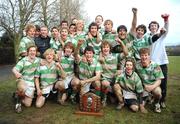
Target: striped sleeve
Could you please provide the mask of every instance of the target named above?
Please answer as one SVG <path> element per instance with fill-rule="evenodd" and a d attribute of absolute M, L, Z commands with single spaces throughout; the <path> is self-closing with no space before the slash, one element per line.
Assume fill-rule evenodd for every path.
<path fill-rule="evenodd" d="M 159 65 L 155 64 L 154 72 L 154 76 L 156 80 L 161 79 L 165 78 L 164 77 L 164 76 L 161 69 Z"/>
<path fill-rule="evenodd" d="M 25 59 L 22 59 L 16 64 L 15 69 L 20 72 L 23 70 L 24 60 Z"/>

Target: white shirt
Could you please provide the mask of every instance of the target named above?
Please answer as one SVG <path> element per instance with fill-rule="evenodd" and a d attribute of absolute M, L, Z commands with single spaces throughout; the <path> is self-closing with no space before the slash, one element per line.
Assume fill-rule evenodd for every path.
<path fill-rule="evenodd" d="M 165 46 L 165 39 L 168 32 L 169 27 L 169 23 L 167 21 L 164 26 L 165 30 L 166 28 L 166 33 L 161 36 L 156 42 L 152 44 L 151 48 L 150 55 L 151 60 L 155 62 L 160 65 L 166 64 L 170 63 L 169 62 L 166 51 Z"/>

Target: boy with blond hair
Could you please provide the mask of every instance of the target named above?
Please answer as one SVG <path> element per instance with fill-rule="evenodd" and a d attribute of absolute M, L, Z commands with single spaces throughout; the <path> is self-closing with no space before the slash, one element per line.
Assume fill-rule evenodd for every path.
<path fill-rule="evenodd" d="M 82 58 L 79 54 L 79 50 L 84 41 L 79 40 L 78 43 L 77 47 L 75 51 L 75 60 L 78 65 L 79 71 L 77 77 L 73 78 L 72 82 L 71 83 L 74 93 L 72 96 L 75 96 L 76 93 L 80 91 L 80 95 L 84 95 L 86 93 L 90 91 L 90 86 L 93 86 L 95 90 L 95 94 L 98 95 L 100 95 L 100 80 L 101 70 L 101 66 L 97 59 L 94 56 L 94 52 L 93 47 L 89 46 L 86 47 L 84 51 L 84 59 L 86 60 L 82 60 Z"/>
<path fill-rule="evenodd" d="M 21 39 L 19 46 L 19 59 L 21 59 L 23 57 L 27 56 L 27 48 L 30 46 L 35 45 L 34 38 L 36 27 L 35 26 L 31 24 L 27 24 L 25 28 L 26 36 Z"/>
<path fill-rule="evenodd" d="M 58 76 L 60 76 L 64 77 L 65 74 L 61 66 L 62 65 L 56 65 L 55 61 L 54 60 L 55 53 L 54 50 L 49 48 L 44 52 L 44 56 L 45 60 L 44 64 L 39 66 L 35 74 L 35 82 L 37 93 L 38 97 L 37 95 L 36 103 L 36 107 L 41 108 L 44 104 L 46 99 L 50 94 L 50 92 L 55 93 L 56 93 L 56 89 L 57 89 L 56 85 L 55 85 L 58 79 Z"/>

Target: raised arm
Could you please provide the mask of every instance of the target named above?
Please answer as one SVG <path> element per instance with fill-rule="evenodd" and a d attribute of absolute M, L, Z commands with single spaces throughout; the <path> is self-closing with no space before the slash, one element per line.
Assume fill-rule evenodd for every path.
<path fill-rule="evenodd" d="M 134 35 L 136 31 L 137 19 L 137 8 L 132 8 L 133 15 L 132 24 L 131 26 L 130 33 Z"/>
<path fill-rule="evenodd" d="M 154 42 L 158 40 L 159 38 L 164 39 L 166 36 L 169 30 L 169 15 L 167 14 L 162 14 L 161 17 L 163 18 L 164 22 L 164 27 L 160 29 L 160 33 L 158 33 L 154 35 L 153 34 L 152 41 L 153 42 Z M 163 41 L 165 40 L 160 40 Z"/>
<path fill-rule="evenodd" d="M 60 71 L 61 75 L 60 75 L 64 80 L 66 77 L 66 73 L 62 67 L 60 63 L 56 62 L 56 66 L 59 71 Z"/>
<path fill-rule="evenodd" d="M 116 41 L 121 45 L 124 55 L 127 56 L 128 54 L 128 49 L 127 48 L 122 41 L 123 40 L 120 40 L 117 36 Z"/>
<path fill-rule="evenodd" d="M 167 34 L 169 30 L 169 14 L 162 14 L 161 16 L 164 20 L 164 28 L 166 29 L 166 33 L 164 34 Z"/>
<path fill-rule="evenodd" d="M 84 40 L 79 40 L 76 48 L 74 52 L 74 56 L 76 61 L 79 62 L 80 61 L 80 57 L 79 53 L 81 45 L 84 43 Z"/>
<path fill-rule="evenodd" d="M 95 42 L 100 43 L 102 39 L 102 37 L 101 35 L 98 30 L 97 35 L 97 41 Z"/>

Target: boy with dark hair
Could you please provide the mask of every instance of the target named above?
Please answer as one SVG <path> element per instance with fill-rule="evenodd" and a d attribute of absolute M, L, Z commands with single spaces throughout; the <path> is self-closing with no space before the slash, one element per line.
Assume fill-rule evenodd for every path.
<path fill-rule="evenodd" d="M 59 58 L 59 62 L 63 69 L 66 74 L 66 77 L 64 78 L 60 78 L 58 82 L 56 84 L 56 88 L 57 86 L 59 90 L 58 95 L 58 102 L 62 105 L 66 104 L 65 103 L 66 98 L 67 100 L 68 95 L 68 91 L 70 88 L 70 84 L 74 76 L 74 55 L 73 57 L 74 48 L 73 44 L 71 42 L 67 42 L 64 47 L 64 50 L 61 57 Z"/>
<path fill-rule="evenodd" d="M 35 37 L 35 43 L 38 49 L 38 54 L 39 54 L 41 55 L 37 55 L 43 58 L 43 54 L 49 47 L 50 49 L 50 37 L 48 35 L 48 30 L 47 26 L 42 26 L 40 29 L 40 36 L 39 37 Z"/>
<path fill-rule="evenodd" d="M 150 52 L 151 58 L 151 60 L 157 63 L 158 63 L 158 66 L 159 64 L 161 68 L 164 76 L 164 79 L 162 79 L 161 83 L 160 87 L 161 85 L 162 93 L 162 97 L 160 103 L 162 108 L 165 108 L 166 106 L 165 101 L 167 89 L 167 77 L 168 69 L 167 64 L 169 63 L 165 47 L 165 39 L 168 33 L 169 27 L 169 15 L 167 14 L 162 14 L 161 17 L 163 18 L 164 22 L 164 28 L 166 29 L 166 33 L 153 44 L 151 48 L 151 54 Z M 151 21 L 149 25 L 150 35 L 155 35 L 157 32 L 159 28 L 159 23 L 155 21 Z"/>
<path fill-rule="evenodd" d="M 68 28 L 68 21 L 64 20 L 62 20 L 60 24 L 60 29 L 63 28 Z"/>
<path fill-rule="evenodd" d="M 69 28 L 69 32 L 68 37 L 70 39 L 74 39 L 74 38 L 76 34 L 76 24 L 72 24 L 74 23 L 70 24 Z"/>
<path fill-rule="evenodd" d="M 125 71 L 116 78 L 116 85 L 119 84 L 122 89 L 125 105 L 126 104 L 133 112 L 137 112 L 139 108 L 142 113 L 147 113 L 147 111 L 144 107 L 143 100 L 143 86 L 140 78 L 136 72 L 135 71 L 135 64 L 132 58 L 127 58 L 125 64 Z"/>
<path fill-rule="evenodd" d="M 57 27 L 53 27 L 51 30 L 51 34 L 52 36 L 50 40 L 50 48 L 54 49 L 55 53 L 57 53 L 61 51 L 63 46 L 61 45 L 65 43 L 60 43 L 63 41 L 60 40 L 59 33 L 59 29 Z"/>
<path fill-rule="evenodd" d="M 141 48 L 150 48 L 150 47 L 154 42 L 158 42 L 157 41 L 166 31 L 167 30 L 163 29 L 160 31 L 161 32 L 152 36 L 146 34 L 147 30 L 145 25 L 141 24 L 142 25 L 138 25 L 136 29 L 136 34 L 135 38 L 133 42 L 134 56 L 136 60 L 140 60 L 141 58 L 140 59 L 140 55 L 139 53 Z"/>
<path fill-rule="evenodd" d="M 133 46 L 132 48 L 133 44 L 132 42 L 134 39 L 134 35 L 136 31 L 137 17 L 137 8 L 132 8 L 133 16 L 131 28 L 129 34 L 127 31 L 127 27 L 124 25 L 122 25 L 118 26 L 117 31 L 119 39 L 121 39 L 125 45 L 128 49 L 128 55 L 129 57 L 133 57 Z M 120 51 L 120 49 L 119 51 L 120 47 L 118 43 L 114 48 L 113 51 L 116 53 Z"/>
<path fill-rule="evenodd" d="M 87 46 L 92 46 L 94 48 L 95 54 L 95 55 L 99 55 L 99 54 L 101 50 L 101 42 L 102 38 L 98 30 L 98 25 L 94 22 L 92 22 L 89 26 L 88 30 L 89 29 L 87 37 L 86 35 L 86 40 Z"/>
<path fill-rule="evenodd" d="M 92 47 L 91 46 L 87 46 L 84 51 L 84 59 L 86 60 L 82 60 L 82 57 L 80 57 L 79 52 L 79 50 L 84 41 L 79 40 L 78 43 L 77 47 L 75 51 L 75 60 L 78 65 L 79 69 L 79 73 L 77 78 L 76 76 L 72 81 L 71 84 L 74 91 L 74 95 L 73 93 L 72 96 L 75 96 L 75 92 L 76 94 L 79 90 L 80 91 L 80 95 L 82 95 L 90 91 L 90 86 L 92 85 L 94 87 L 96 96 L 97 95 L 100 95 L 100 80 L 101 70 L 101 66 L 97 59 L 94 56 L 94 51 Z"/>
<path fill-rule="evenodd" d="M 40 33 L 40 26 L 39 25 L 35 25 L 36 28 L 34 37 L 39 37 Z"/>

